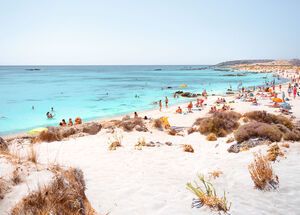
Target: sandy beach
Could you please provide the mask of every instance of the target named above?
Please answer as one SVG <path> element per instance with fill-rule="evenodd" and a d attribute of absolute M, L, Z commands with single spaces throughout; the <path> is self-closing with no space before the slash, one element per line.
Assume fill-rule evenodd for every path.
<path fill-rule="evenodd" d="M 300 177 L 298 160 L 300 152 L 300 143 L 282 140 L 278 144 L 284 155 L 270 163 L 279 179 L 279 186 L 276 190 L 264 191 L 255 188 L 247 167 L 253 160 L 255 152 L 267 153 L 270 145 L 260 145 L 235 153 L 229 153 L 228 149 L 237 142 L 226 143 L 234 134 L 230 133 L 225 137 L 218 137 L 216 141 L 208 141 L 206 136 L 197 131 L 189 134 L 188 130 L 192 127 L 198 118 L 207 117 L 211 107 L 220 96 L 208 96 L 204 103 L 203 108 L 193 108 L 191 113 L 187 113 L 187 104 L 181 104 L 184 114 L 176 114 L 177 105 L 167 108 L 163 107 L 162 111 L 156 110 L 138 112 L 139 116 L 154 119 L 162 117 L 168 117 L 169 124 L 179 132 L 175 135 L 170 135 L 167 129 L 160 130 L 154 127 L 151 120 L 146 120 L 147 132 L 140 132 L 135 130 L 127 132 L 120 128 L 103 126 L 110 120 L 122 120 L 122 116 L 95 122 L 102 124 L 102 128 L 97 134 L 73 138 L 66 138 L 61 141 L 31 143 L 29 139 L 22 140 L 17 138 L 9 141 L 9 153 L 4 153 L 0 155 L 1 178 L 9 184 L 0 203 L 0 213 L 5 214 L 10 212 L 20 200 L 29 193 L 33 192 L 50 183 L 55 174 L 50 167 L 58 165 L 64 168 L 73 167 L 81 169 L 83 173 L 86 187 L 85 191 L 86 197 L 97 214 L 138 214 L 219 214 L 205 206 L 199 208 L 191 206 L 196 196 L 186 188 L 186 183 L 197 180 L 197 175 L 202 174 L 213 184 L 218 195 L 226 194 L 227 199 L 231 204 L 229 214 L 299 214 L 300 195 Z M 264 111 L 278 115 L 280 110 L 269 106 L 275 103 L 268 97 L 257 97 L 258 105 L 238 99 L 236 94 L 223 97 L 232 110 L 242 114 L 252 111 Z M 296 99 L 290 98 L 289 102 L 292 107 L 293 122 L 297 122 L 300 118 L 300 100 L 298 96 Z M 14 185 L 9 181 L 17 165 L 22 169 L 21 182 Z M 19 161 L 28 159 L 29 150 L 32 146 L 36 154 L 37 162 Z M 114 150 L 109 150 L 109 145 L 118 138 L 121 145 Z M 194 149 L 193 153 L 183 152 L 183 144 L 189 144 Z M 136 147 L 137 143 L 142 140 L 147 143 L 151 143 L 151 147 L 144 146 Z M 210 175 L 215 171 L 219 171 L 221 176 L 214 178 Z M 282 91 L 287 91 L 287 84 L 282 86 Z M 280 93 L 276 85 L 276 90 L 280 98 Z M 282 146 L 288 143 L 289 149 Z M 240 124 L 246 124 L 240 119 Z"/>

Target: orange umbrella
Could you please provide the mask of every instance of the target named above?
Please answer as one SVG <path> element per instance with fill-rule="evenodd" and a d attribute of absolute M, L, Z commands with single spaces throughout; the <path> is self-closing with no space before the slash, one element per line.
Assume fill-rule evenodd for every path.
<path fill-rule="evenodd" d="M 272 99 L 274 103 L 275 102 L 279 103 L 283 102 L 283 100 L 279 98 L 274 98 Z"/>

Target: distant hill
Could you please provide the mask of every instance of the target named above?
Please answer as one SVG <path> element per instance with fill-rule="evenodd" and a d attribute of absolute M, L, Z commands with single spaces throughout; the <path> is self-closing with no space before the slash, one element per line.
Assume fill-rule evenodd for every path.
<path fill-rule="evenodd" d="M 216 65 L 216 66 L 220 67 L 225 66 L 231 66 L 241 64 L 247 64 L 262 63 L 267 63 L 275 61 L 271 59 L 259 59 L 257 60 L 237 60 L 222 62 Z"/>
<path fill-rule="evenodd" d="M 293 66 L 300 66 L 300 59 L 293 59 L 289 61 Z"/>

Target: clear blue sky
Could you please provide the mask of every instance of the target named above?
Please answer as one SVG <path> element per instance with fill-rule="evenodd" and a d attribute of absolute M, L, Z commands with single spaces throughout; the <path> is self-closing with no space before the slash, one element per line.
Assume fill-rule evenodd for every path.
<path fill-rule="evenodd" d="M 242 59 L 271 58 L 283 59 L 292 58 L 300 58 L 300 0 L 157 0 L 38 0 L 0 0 L 0 65 L 29 64 L 74 64 L 202 64 L 212 64 L 227 60 Z"/>

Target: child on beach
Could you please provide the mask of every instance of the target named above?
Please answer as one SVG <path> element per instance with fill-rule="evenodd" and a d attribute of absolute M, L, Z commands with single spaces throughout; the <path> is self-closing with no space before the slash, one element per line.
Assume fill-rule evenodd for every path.
<path fill-rule="evenodd" d="M 134 112 L 134 118 L 138 118 L 138 116 L 137 112 Z"/>

